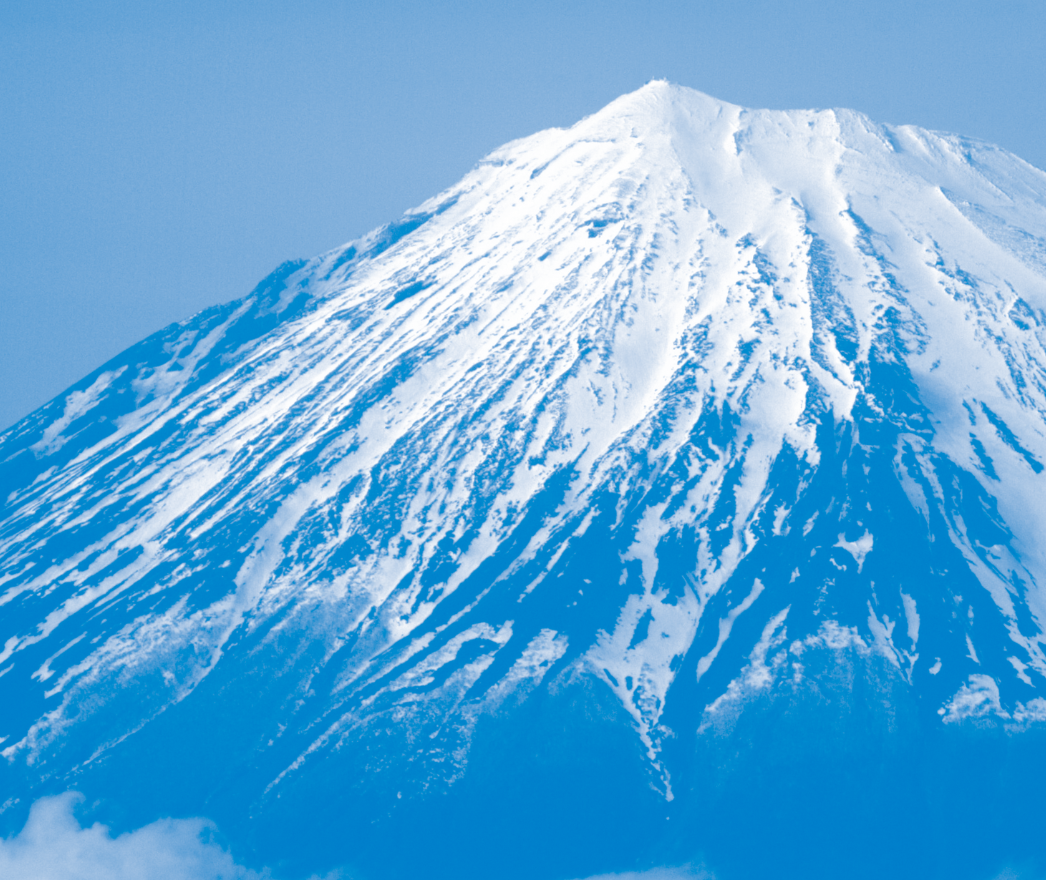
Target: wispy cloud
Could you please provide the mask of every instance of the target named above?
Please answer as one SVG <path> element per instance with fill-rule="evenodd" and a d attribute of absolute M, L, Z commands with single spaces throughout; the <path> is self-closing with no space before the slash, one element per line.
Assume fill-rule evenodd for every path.
<path fill-rule="evenodd" d="M 604 874 L 587 878 L 584 880 L 715 880 L 713 874 L 702 868 L 691 865 L 655 868 L 646 871 Z"/>
<path fill-rule="evenodd" d="M 73 807 L 82 797 L 72 792 L 58 796 L 40 799 L 32 806 L 27 823 L 17 836 L 0 841 L 0 876 L 6 880 L 168 880 L 266 880 L 268 873 L 260 874 L 235 863 L 231 855 L 216 843 L 208 840 L 213 827 L 203 819 L 162 820 L 114 838 L 106 827 L 97 823 L 83 829 L 73 814 Z"/>
<path fill-rule="evenodd" d="M 114 837 L 106 826 L 97 823 L 83 828 L 74 814 L 74 807 L 83 799 L 80 794 L 69 792 L 58 796 L 43 798 L 33 804 L 25 827 L 14 837 L 0 840 L 0 879 L 5 880 L 274 880 L 268 870 L 257 872 L 236 863 L 230 853 L 213 840 L 214 826 L 205 819 L 165 819 Z M 656 868 L 648 871 L 602 874 L 584 880 L 714 880 L 713 875 L 702 868 L 687 866 Z M 342 875 L 335 872 L 324 879 L 335 880 Z"/>
<path fill-rule="evenodd" d="M 274 880 L 268 870 L 258 872 L 236 863 L 231 854 L 213 840 L 214 825 L 203 819 L 160 820 L 137 830 L 114 837 L 106 826 L 97 823 L 83 828 L 74 814 L 74 807 L 83 799 L 80 794 L 69 792 L 58 796 L 42 798 L 33 804 L 25 827 L 14 837 L 0 840 L 0 879 L 5 880 Z M 585 880 L 715 880 L 709 872 L 692 866 L 679 866 L 590 877 Z M 336 872 L 323 880 L 336 880 L 343 875 Z"/>

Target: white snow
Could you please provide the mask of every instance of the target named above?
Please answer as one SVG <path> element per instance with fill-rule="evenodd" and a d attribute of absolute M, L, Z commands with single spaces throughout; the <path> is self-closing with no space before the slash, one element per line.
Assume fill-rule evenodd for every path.
<path fill-rule="evenodd" d="M 844 534 L 839 534 L 839 540 L 834 546 L 842 548 L 846 550 L 853 556 L 858 566 L 858 573 L 862 569 L 865 557 L 871 552 L 873 545 L 873 537 L 870 532 L 866 532 L 855 541 L 847 541 Z"/>
<path fill-rule="evenodd" d="M 719 623 L 719 633 L 717 641 L 712 650 L 698 661 L 696 674 L 698 682 L 712 664 L 729 635 L 734 622 L 738 616 L 749 608 L 762 592 L 765 587 L 757 577 L 754 581 L 751 592 L 737 605 L 729 611 L 726 617 L 721 619 Z"/>
<path fill-rule="evenodd" d="M 295 271 L 289 289 L 307 285 L 311 308 L 231 352 L 218 348 L 253 305 L 247 299 L 206 332 L 189 322 L 170 339 L 167 363 L 117 367 L 66 398 L 31 446 L 43 472 L 8 498 L 0 547 L 0 606 L 30 598 L 51 603 L 30 625 L 5 616 L 0 665 L 38 644 L 46 662 L 25 670 L 62 699 L 8 752 L 41 748 L 73 720 L 80 696 L 112 694 L 126 670 L 158 669 L 171 654 L 185 658 L 184 670 L 156 690 L 142 717 L 182 698 L 213 670 L 237 630 L 298 626 L 316 607 L 325 658 L 357 638 L 340 690 L 385 680 L 380 695 L 423 694 L 472 638 L 509 646 L 513 622 L 484 622 L 484 595 L 466 596 L 450 622 L 435 612 L 492 558 L 563 468 L 574 473 L 564 493 L 499 575 L 494 591 L 531 572 L 514 597 L 523 615 L 594 521 L 596 500 L 614 494 L 618 527 L 642 504 L 620 562 L 640 572 L 593 644 L 579 644 L 571 632 L 542 628 L 502 680 L 516 688 L 541 679 L 570 646 L 621 698 L 652 760 L 657 761 L 665 698 L 708 606 L 760 541 L 804 538 L 835 515 L 822 510 L 793 521 L 797 500 L 768 494 L 771 466 L 785 448 L 811 471 L 822 461 L 807 401 L 817 395 L 835 425 L 853 423 L 855 403 L 867 390 L 831 331 L 850 313 L 857 361 L 867 358 L 887 308 L 895 314 L 904 362 L 931 414 L 933 436 L 905 432 L 888 455 L 909 499 L 926 521 L 948 503 L 944 458 L 964 469 L 995 500 L 1013 545 L 982 546 L 959 510 L 947 522 L 948 536 L 997 608 L 1020 659 L 979 656 L 961 633 L 928 671 L 958 670 L 963 648 L 987 670 L 998 660 L 1024 683 L 1046 675 L 1043 633 L 1017 627 L 1018 601 L 1027 602 L 1027 620 L 1046 622 L 1046 475 L 1020 449 L 1046 461 L 1046 385 L 1021 378 L 1044 375 L 1046 333 L 1026 314 L 1046 316 L 1046 272 L 1035 243 L 1046 241 L 1046 176 L 996 147 L 908 127 L 881 126 L 854 111 L 751 111 L 664 82 L 653 82 L 576 124 L 506 144 L 418 212 L 442 211 L 382 253 L 335 271 L 341 247 Z M 878 650 L 911 669 L 933 605 L 901 593 L 910 653 L 895 645 L 895 621 L 869 602 L 867 619 L 827 621 L 814 633 L 794 633 L 798 650 Z M 708 706 L 712 714 L 772 679 L 771 647 L 788 609 L 771 617 L 730 690 Z M 104 437 L 80 448 L 70 426 L 112 400 L 118 389 L 138 401 Z M 224 594 L 139 610 L 141 591 L 172 591 L 228 565 Z M 698 558 L 683 587 L 667 583 L 659 548 L 686 529 L 696 537 Z M 61 651 L 102 606 L 125 611 L 125 619 L 74 662 Z M 995 678 L 973 676 L 947 708 L 949 720 L 1000 704 Z M 748 596 L 719 619 L 717 644 L 697 664 L 700 680 L 764 588 L 756 579 Z M 709 438 L 707 454 L 691 441 L 703 413 L 723 414 L 727 406 L 738 424 L 734 439 Z M 860 523 L 837 535 L 861 573 L 875 540 Z M 817 304 L 814 240 L 832 253 L 832 302 Z M 225 527 L 246 510 L 259 515 L 242 548 L 220 547 Z M 44 565 L 36 563 L 50 541 L 79 529 L 91 539 Z M 587 583 L 571 600 L 582 610 L 615 585 Z M 460 685 L 491 662 L 493 651 L 456 673 Z M 359 537 L 367 547 L 347 562 L 338 553 Z M 646 499 L 654 479 L 667 480 L 667 498 Z M 649 635 L 632 646 L 639 620 L 650 613 Z M 397 303 L 393 297 L 420 280 L 429 285 Z M 377 231 L 353 244 L 361 253 L 381 239 Z M 422 574 L 447 565 L 437 590 Z M 48 458 L 71 449 L 73 460 L 48 468 Z M 118 481 L 106 482 L 127 460 L 135 463 Z M 884 418 L 891 416 L 873 396 L 864 401 Z M 989 421 L 983 402 L 1007 428 Z"/>
<path fill-rule="evenodd" d="M 790 606 L 783 609 L 773 616 L 763 629 L 760 638 L 749 656 L 749 661 L 739 676 L 730 682 L 726 691 L 705 708 L 701 729 L 721 722 L 721 715 L 728 720 L 740 711 L 744 703 L 754 695 L 769 688 L 773 682 L 775 672 L 784 662 L 783 651 L 768 659 L 771 651 L 783 644 L 787 637 L 784 622 L 790 610 Z"/>
<path fill-rule="evenodd" d="M 971 674 L 968 680 L 941 710 L 945 723 L 951 723 L 971 717 L 982 717 L 986 715 L 993 715 L 1003 719 L 1010 717 L 1001 706 L 998 684 L 991 676 L 984 674 Z"/>
<path fill-rule="evenodd" d="M 914 598 L 902 591 L 901 595 L 907 623 L 907 634 L 912 646 L 912 651 L 916 648 L 919 636 L 920 621 Z"/>

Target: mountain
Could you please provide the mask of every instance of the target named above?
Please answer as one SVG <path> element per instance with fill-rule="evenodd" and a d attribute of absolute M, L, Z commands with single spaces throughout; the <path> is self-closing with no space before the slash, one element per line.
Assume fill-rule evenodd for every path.
<path fill-rule="evenodd" d="M 203 312 L 136 345 L 0 436 L 0 724 L 4 829 L 19 827 L 33 798 L 74 788 L 86 794 L 88 813 L 120 830 L 163 816 L 208 816 L 241 855 L 288 878 L 341 866 L 361 877 L 571 877 L 681 863 L 704 864 L 721 879 L 763 876 L 989 877 L 1044 865 L 1046 666 L 1046 175 L 994 145 L 906 126 L 878 125 L 856 111 L 750 111 L 665 82 L 653 82 L 566 130 L 548 130 L 497 149 L 455 186 L 394 223 L 313 260 L 284 263 L 244 299 Z"/>

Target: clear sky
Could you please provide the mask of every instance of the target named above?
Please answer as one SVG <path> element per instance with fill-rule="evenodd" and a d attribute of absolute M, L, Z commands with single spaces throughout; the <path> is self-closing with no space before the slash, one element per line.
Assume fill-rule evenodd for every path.
<path fill-rule="evenodd" d="M 751 108 L 854 107 L 882 122 L 907 123 L 989 139 L 1046 169 L 1046 0 L 829 2 L 606 0 L 503 2 L 208 2 L 3 0 L 0 17 L 0 428 L 8 426 L 140 338 L 211 304 L 242 296 L 282 260 L 314 255 L 366 232 L 453 183 L 484 154 L 507 140 L 570 123 L 659 76 Z"/>

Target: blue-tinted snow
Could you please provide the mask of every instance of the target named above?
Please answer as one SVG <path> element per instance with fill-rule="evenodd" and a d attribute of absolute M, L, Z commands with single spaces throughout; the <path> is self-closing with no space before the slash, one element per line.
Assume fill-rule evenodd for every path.
<path fill-rule="evenodd" d="M 998 769 L 1032 753 L 1045 715 L 1046 277 L 1037 247 L 1046 239 L 1046 175 L 993 146 L 907 127 L 882 127 L 851 111 L 754 112 L 655 82 L 575 125 L 503 146 L 454 187 L 396 223 L 312 261 L 284 263 L 245 300 L 206 311 L 135 346 L 0 437 L 0 732 L 8 821 L 16 822 L 36 795 L 77 785 L 138 826 L 164 815 L 211 815 L 259 859 L 308 873 L 355 857 L 367 872 L 406 877 L 436 851 L 450 877 L 480 871 L 484 854 L 537 834 L 547 847 L 517 862 L 519 875 L 574 876 L 690 861 L 743 822 L 742 788 L 811 799 L 803 809 L 845 836 L 821 803 L 829 791 L 868 791 L 865 835 L 885 834 L 882 815 L 940 814 L 943 843 L 980 815 L 957 819 L 949 757 Z M 802 810 L 773 812 L 777 847 L 796 840 Z M 762 855 L 733 842 L 714 857 L 755 871 Z M 1007 771 L 967 778 L 1005 800 Z M 470 827 L 486 841 L 469 855 L 459 844 Z M 953 863 L 989 871 L 990 856 Z"/>

